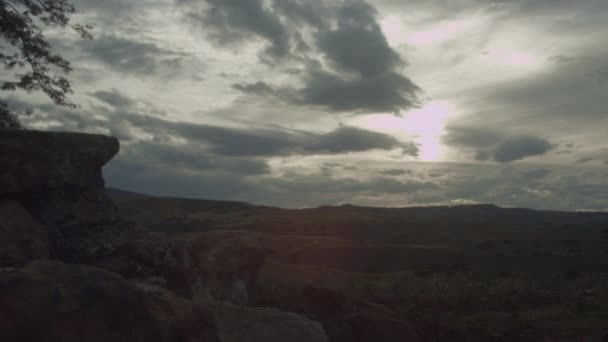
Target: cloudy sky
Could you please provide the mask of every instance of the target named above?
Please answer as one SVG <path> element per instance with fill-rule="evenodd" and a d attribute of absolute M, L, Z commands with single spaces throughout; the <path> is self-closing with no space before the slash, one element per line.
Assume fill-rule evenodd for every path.
<path fill-rule="evenodd" d="M 64 32 L 48 32 L 56 49 L 72 61 L 73 100 L 80 107 L 72 111 L 53 106 L 41 96 L 12 95 L 13 105 L 33 105 L 36 113 L 25 123 L 37 129 L 94 132 L 113 135 L 121 139 L 121 153 L 104 168 L 107 185 L 157 195 L 236 200 L 287 207 L 300 207 L 347 203 L 381 206 L 476 203 L 564 210 L 607 210 L 608 202 L 608 0 L 409 0 L 76 0 L 77 22 L 94 25 L 94 40 L 84 41 Z"/>

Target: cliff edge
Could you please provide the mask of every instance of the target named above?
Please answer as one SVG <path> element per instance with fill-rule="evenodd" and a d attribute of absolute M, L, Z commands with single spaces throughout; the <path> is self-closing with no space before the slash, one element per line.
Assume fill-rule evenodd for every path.
<path fill-rule="evenodd" d="M 171 341 L 196 341 L 225 342 L 260 341 L 328 342 L 322 324 L 299 315 L 270 308 L 249 307 L 226 302 L 212 296 L 198 296 L 195 292 L 206 292 L 207 274 L 191 260 L 187 243 L 153 233 L 121 218 L 114 203 L 105 193 L 101 168 L 119 152 L 119 141 L 111 137 L 90 134 L 10 130 L 0 130 L 0 308 L 0 335 L 3 341 Z M 241 272 L 236 266 L 233 272 Z"/>

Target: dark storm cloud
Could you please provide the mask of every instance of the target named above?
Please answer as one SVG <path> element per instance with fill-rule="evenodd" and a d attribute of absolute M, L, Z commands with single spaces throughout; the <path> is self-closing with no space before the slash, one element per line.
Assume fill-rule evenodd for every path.
<path fill-rule="evenodd" d="M 173 72 L 179 71 L 186 61 L 188 57 L 182 53 L 167 50 L 159 47 L 152 43 L 135 41 L 127 38 L 113 35 L 103 35 L 92 40 L 83 40 L 78 43 L 84 52 L 91 58 L 121 73 L 132 74 L 139 76 L 169 76 Z"/>
<path fill-rule="evenodd" d="M 84 24 L 92 25 L 94 28 L 93 32 L 100 32 L 113 31 L 117 29 L 137 29 L 140 23 L 142 17 L 144 18 L 152 11 L 173 5 L 165 0 L 138 0 L 134 1 L 118 0 L 71 0 L 78 14 L 83 16 L 80 21 Z"/>
<path fill-rule="evenodd" d="M 255 191 L 255 187 L 251 183 L 249 177 L 245 177 L 241 174 L 237 174 L 221 172 L 194 172 L 164 165 L 153 167 L 145 163 L 118 158 L 116 158 L 106 165 L 103 170 L 106 185 L 123 189 L 138 191 L 154 195 L 174 196 L 192 198 L 235 200 Z"/>
<path fill-rule="evenodd" d="M 278 95 L 277 90 L 273 87 L 266 83 L 261 81 L 254 83 L 244 83 L 232 84 L 232 88 L 242 92 L 246 94 L 251 94 L 261 96 L 265 96 Z"/>
<path fill-rule="evenodd" d="M 208 36 L 222 44 L 241 44 L 247 38 L 252 36 L 260 38 L 269 44 L 262 57 L 263 61 L 279 64 L 282 59 L 301 64 L 305 69 L 299 74 L 301 87 L 287 87 L 283 85 L 272 85 L 262 82 L 233 85 L 235 89 L 248 94 L 278 98 L 288 103 L 299 105 L 321 107 L 331 111 L 374 112 L 396 112 L 414 107 L 420 104 L 421 89 L 400 71 L 407 64 L 398 53 L 389 46 L 377 20 L 378 13 L 375 8 L 365 1 L 358 0 L 329 5 L 324 1 L 273 0 L 266 7 L 263 1 L 206 0 L 206 7 L 190 0 L 177 0 L 186 8 L 189 18 L 205 28 Z"/>
<path fill-rule="evenodd" d="M 546 169 L 532 169 L 534 170 L 524 171 L 522 174 L 523 177 L 530 180 L 540 180 L 545 178 L 551 174 L 551 171 Z"/>
<path fill-rule="evenodd" d="M 116 89 L 112 89 L 111 91 L 98 91 L 88 94 L 94 97 L 103 102 L 112 106 L 116 108 L 129 108 L 137 102 L 130 98 L 125 96 Z"/>
<path fill-rule="evenodd" d="M 486 130 L 477 127 L 459 126 L 447 126 L 448 134 L 443 137 L 443 142 L 449 145 L 478 148 L 495 145 L 500 141 L 506 139 L 506 134 L 499 132 L 490 130 Z"/>
<path fill-rule="evenodd" d="M 608 65 L 605 61 L 608 56 L 608 49 L 604 46 L 600 46 L 605 51 L 580 51 L 581 56 L 575 62 L 561 63 L 550 73 L 545 73 L 519 81 L 507 82 L 503 85 L 482 91 L 479 95 L 484 97 L 488 103 L 508 108 L 511 113 L 510 117 L 519 121 L 537 124 L 550 119 L 561 123 L 563 119 L 578 118 L 576 124 L 597 124 L 597 120 L 605 120 L 608 109 L 608 102 L 604 100 L 608 94 Z"/>
<path fill-rule="evenodd" d="M 203 150 L 192 144 L 178 145 L 145 141 L 140 141 L 130 145 L 120 158 L 131 161 L 137 160 L 141 163 L 152 167 L 156 167 L 160 164 L 183 170 L 192 170 L 217 171 L 245 175 L 253 175 L 266 174 L 270 170 L 266 162 L 260 159 L 250 158 L 238 158 L 225 157 L 210 153 Z"/>
<path fill-rule="evenodd" d="M 497 162 L 505 163 L 523 159 L 527 157 L 541 155 L 547 153 L 555 147 L 550 142 L 544 139 L 528 136 L 520 136 L 518 137 L 514 137 L 500 143 L 493 152 L 493 157 Z"/>
<path fill-rule="evenodd" d="M 366 112 L 383 111 L 395 112 L 418 105 L 418 94 L 421 89 L 406 77 L 397 72 L 406 62 L 389 46 L 376 19 L 377 13 L 374 7 L 362 1 L 347 2 L 337 9 L 336 19 L 337 23 L 336 27 L 317 31 L 315 37 L 317 47 L 333 67 L 333 71 L 320 68 L 310 68 L 308 75 L 304 78 L 306 86 L 301 90 L 302 102 L 309 104 L 322 106 L 334 111 L 362 111 Z"/>
<path fill-rule="evenodd" d="M 392 137 L 384 134 L 351 127 L 341 127 L 327 133 L 314 133 L 294 131 L 267 129 L 238 129 L 207 125 L 183 123 L 171 123 L 158 119 L 151 119 L 157 121 L 156 132 L 186 138 L 191 141 L 209 144 L 209 149 L 216 154 L 238 156 L 280 156 L 297 155 L 336 154 L 366 151 L 376 149 L 389 150 L 400 147 L 405 155 L 417 155 L 417 147 L 411 143 L 403 143 Z M 141 127 L 145 129 L 146 124 L 142 122 Z"/>
<path fill-rule="evenodd" d="M 267 41 L 269 45 L 264 52 L 272 57 L 277 58 L 284 57 L 290 53 L 291 47 L 290 35 L 287 28 L 277 15 L 265 6 L 263 0 L 205 0 L 207 6 L 200 6 L 200 2 L 195 2 L 191 0 L 177 0 L 178 3 L 192 6 L 187 15 L 192 22 L 202 25 L 210 38 L 220 44 L 229 44 L 240 43 L 251 37 L 257 37 Z"/>
<path fill-rule="evenodd" d="M 443 142 L 449 145 L 469 149 L 474 151 L 475 159 L 480 161 L 491 160 L 502 163 L 507 163 L 523 159 L 529 157 L 543 155 L 553 150 L 556 146 L 546 139 L 527 135 L 511 135 L 502 132 L 489 129 L 461 126 L 448 126 L 448 133 L 443 138 Z"/>
<path fill-rule="evenodd" d="M 334 10 L 323 0 L 272 0 L 273 7 L 277 13 L 281 13 L 290 23 L 295 23 L 302 26 L 304 24 L 319 28 L 327 28 L 329 23 L 327 14 Z"/>
<path fill-rule="evenodd" d="M 368 78 L 357 77 L 353 79 L 347 78 L 338 74 L 321 71 L 310 72 L 306 79 L 306 85 L 301 91 L 301 104 L 307 104 L 321 106 L 333 111 L 382 112 L 396 112 L 402 109 L 415 107 L 418 103 L 417 97 L 411 94 L 419 88 L 408 79 L 396 73 L 386 73 Z"/>
<path fill-rule="evenodd" d="M 412 173 L 412 171 L 411 170 L 399 169 L 386 169 L 388 170 L 383 170 L 379 172 L 380 174 L 388 176 L 394 176 L 411 175 Z"/>
<path fill-rule="evenodd" d="M 403 60 L 388 44 L 376 20 L 377 11 L 373 7 L 366 3 L 356 1 L 339 8 L 337 18 L 337 28 L 319 31 L 315 35 L 316 42 L 320 50 L 334 66 L 337 71 L 356 72 L 363 78 L 372 77 L 395 69 L 404 65 Z"/>
<path fill-rule="evenodd" d="M 192 147 L 213 155 L 228 157 L 264 157 L 325 154 L 339 154 L 368 151 L 376 149 L 385 150 L 400 149 L 403 155 L 416 156 L 419 148 L 413 142 L 402 142 L 389 135 L 348 126 L 342 126 L 326 133 L 319 133 L 282 129 L 251 128 L 247 129 L 181 122 L 173 122 L 161 118 L 140 113 L 134 100 L 114 89 L 110 91 L 97 91 L 89 95 L 109 105 L 113 108 L 94 107 L 89 113 L 77 113 L 53 106 L 39 106 L 37 115 L 26 121 L 30 125 L 52 121 L 59 121 L 58 129 L 103 132 L 120 136 L 127 140 L 135 139 L 134 130 L 151 136 L 154 141 L 170 143 L 177 140 L 185 141 L 191 146 L 183 145 L 184 150 Z M 147 148 L 155 147 L 151 145 Z"/>
<path fill-rule="evenodd" d="M 203 144 L 199 148 L 205 148 L 218 155 L 233 156 L 255 156 L 262 157 L 296 155 L 333 154 L 339 154 L 353 152 L 361 152 L 376 149 L 388 150 L 400 148 L 404 155 L 416 156 L 419 148 L 412 142 L 401 142 L 392 136 L 359 128 L 343 126 L 326 133 L 313 133 L 301 131 L 257 128 L 244 129 L 180 122 L 172 122 L 156 117 L 141 115 L 128 112 L 133 108 L 125 107 L 115 107 L 116 112 L 109 116 L 128 121 L 130 125 L 144 131 L 154 135 L 161 140 L 169 140 L 173 138 L 181 138 L 193 143 Z M 130 101 L 114 89 L 112 92 L 97 92 L 92 94 L 93 97 L 110 104 L 126 104 Z"/>
<path fill-rule="evenodd" d="M 400 148 L 405 155 L 417 155 L 417 146 L 412 143 L 403 143 L 392 137 L 384 134 L 351 127 L 341 127 L 327 133 L 318 133 L 273 129 L 242 129 L 200 124 L 180 122 L 171 122 L 160 118 L 142 115 L 136 115 L 120 112 L 114 117 L 120 117 L 134 127 L 153 135 L 157 140 L 166 141 L 176 138 L 184 139 L 193 144 L 199 144 L 199 148 L 204 148 L 217 155 L 232 156 L 245 156 L 264 157 L 298 155 L 335 154 L 366 151 L 376 149 L 386 150 Z"/>
<path fill-rule="evenodd" d="M 578 159 L 573 163 L 579 164 L 583 164 L 591 162 L 598 160 L 597 158 L 593 157 L 583 157 Z"/>
<path fill-rule="evenodd" d="M 91 0 L 74 0 L 71 1 L 76 9 L 79 13 L 88 14 L 92 12 L 104 14 L 102 15 L 106 16 L 111 17 L 123 14 L 131 14 L 135 10 L 137 6 L 134 2 L 119 0 L 89 1 Z M 151 3 L 151 1 L 144 0 L 144 2 Z"/>
<path fill-rule="evenodd" d="M 313 152 L 322 151 L 331 154 L 338 154 L 352 152 L 364 151 L 374 149 L 382 149 L 386 150 L 394 148 L 401 147 L 403 154 L 415 156 L 418 152 L 417 146 L 412 143 L 402 143 L 393 137 L 385 134 L 370 131 L 353 127 L 343 126 L 335 130 L 326 134 L 316 136 L 308 142 L 304 144 L 304 149 Z"/>

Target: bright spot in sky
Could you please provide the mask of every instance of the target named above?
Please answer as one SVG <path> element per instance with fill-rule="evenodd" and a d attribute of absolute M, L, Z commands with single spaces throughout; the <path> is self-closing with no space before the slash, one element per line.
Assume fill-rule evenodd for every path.
<path fill-rule="evenodd" d="M 401 19 L 397 16 L 389 16 L 380 21 L 380 25 L 385 36 L 387 40 L 391 46 L 395 46 L 403 43 L 403 29 Z"/>
<path fill-rule="evenodd" d="M 508 50 L 500 49 L 493 49 L 483 54 L 492 61 L 511 66 L 538 66 L 542 61 L 542 59 L 538 57 L 531 54 L 519 51 Z"/>
<path fill-rule="evenodd" d="M 476 19 L 463 19 L 461 20 L 457 20 L 445 22 L 426 30 L 413 32 L 406 37 L 405 42 L 414 46 L 423 46 L 441 43 L 451 39 L 455 37 L 464 31 L 471 29 L 478 25 L 480 21 Z"/>
<path fill-rule="evenodd" d="M 424 161 L 440 161 L 443 157 L 443 149 L 440 141 L 442 136 L 445 132 L 448 118 L 454 115 L 454 112 L 447 103 L 439 101 L 433 101 L 418 109 L 412 110 L 403 114 L 403 116 L 397 116 L 390 114 L 383 114 L 364 116 L 356 123 L 363 127 L 403 137 L 405 139 L 413 137 L 416 143 L 419 144 L 419 160 Z"/>

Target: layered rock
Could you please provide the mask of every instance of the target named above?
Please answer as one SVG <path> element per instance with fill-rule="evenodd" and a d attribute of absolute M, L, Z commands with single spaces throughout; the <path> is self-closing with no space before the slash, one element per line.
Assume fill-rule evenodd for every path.
<path fill-rule="evenodd" d="M 281 342 L 285 341 L 298 342 L 327 342 L 329 341 L 321 324 L 298 314 L 284 312 L 271 308 L 249 308 L 226 303 L 217 306 L 214 310 L 214 316 L 216 320 L 218 329 L 218 335 L 222 342 L 237 342 L 241 341 L 258 342 Z"/>
<path fill-rule="evenodd" d="M 117 139 L 100 135 L 73 133 L 27 131 L 18 130 L 3 130 L 0 134 L 0 199 L 10 198 L 18 201 L 37 219 L 43 223 L 61 228 L 68 228 L 85 225 L 91 225 L 114 222 L 117 218 L 117 208 L 105 194 L 101 169 L 119 150 L 119 143 Z"/>
<path fill-rule="evenodd" d="M 305 315 L 322 323 L 332 341 L 337 342 L 365 342 L 369 341 L 386 342 L 415 341 L 421 340 L 415 329 L 407 323 L 397 318 L 396 314 L 387 307 L 373 303 L 326 288 L 305 287 L 301 292 L 285 302 L 274 302 L 270 299 L 272 305 L 288 309 Z"/>
<path fill-rule="evenodd" d="M 14 270 L 3 270 L 0 277 L 0 334 L 4 341 L 55 341 L 59 342 L 84 341 L 139 341 L 143 342 L 164 341 L 169 332 L 161 330 L 162 326 L 147 308 L 144 293 L 122 277 L 100 269 L 84 266 L 69 266 L 58 261 L 35 261 L 24 269 Z"/>
<path fill-rule="evenodd" d="M 110 341 L 225 342 L 264 341 L 327 342 L 328 338 L 320 324 L 300 315 L 267 308 L 254 308 L 236 305 L 221 300 L 248 304 L 249 285 L 254 282 L 264 257 L 259 248 L 250 244 L 232 244 L 226 239 L 170 239 L 120 219 L 115 206 L 105 193 L 101 169 L 119 150 L 117 139 L 97 135 L 25 131 L 0 131 L 0 309 L 0 334 L 2 341 Z"/>
<path fill-rule="evenodd" d="M 188 338 L 198 338 L 204 341 L 235 342 L 282 342 L 286 341 L 295 342 L 329 342 L 328 338 L 323 329 L 321 324 L 298 314 L 281 311 L 273 308 L 251 307 L 241 306 L 226 302 L 213 300 L 203 300 L 195 302 L 186 300 L 164 289 L 143 284 L 139 284 L 141 288 L 148 293 L 148 307 L 154 308 L 155 316 L 161 321 L 169 323 L 169 327 L 179 327 L 178 335 L 189 341 Z"/>
<path fill-rule="evenodd" d="M 106 194 L 101 169 L 119 150 L 118 139 L 101 135 L 73 133 L 7 130 L 0 133 L 0 202 L 5 204 L 0 209 L 8 213 L 0 218 L 0 233 L 4 238 L 0 244 L 0 264 L 23 263 L 36 258 L 50 255 L 55 259 L 73 263 L 88 263 L 108 269 L 130 278 L 157 276 L 174 265 L 170 257 L 172 245 L 164 239 L 120 220 L 117 208 Z M 10 254 L 12 259 L 4 261 Z"/>
<path fill-rule="evenodd" d="M 5 201 L 0 201 L 0 267 L 17 266 L 22 266 L 33 260 L 41 258 L 47 258 L 49 255 L 50 242 L 47 230 L 41 225 L 33 220 L 27 211 L 16 201 L 7 200 Z"/>
<path fill-rule="evenodd" d="M 247 234 L 242 232 L 218 231 L 190 236 L 183 243 L 178 254 L 179 266 L 175 269 L 182 270 L 182 274 L 190 274 L 190 279 L 185 280 L 184 285 L 189 285 L 182 288 L 182 294 L 192 298 L 215 298 L 239 304 L 250 304 L 253 290 L 257 282 L 259 273 L 267 257 L 272 251 L 263 247 L 255 234 Z"/>

